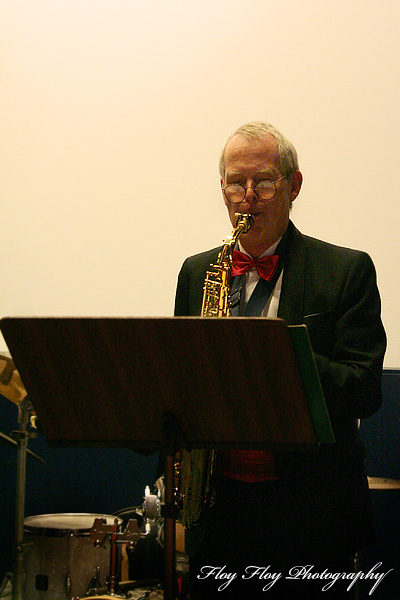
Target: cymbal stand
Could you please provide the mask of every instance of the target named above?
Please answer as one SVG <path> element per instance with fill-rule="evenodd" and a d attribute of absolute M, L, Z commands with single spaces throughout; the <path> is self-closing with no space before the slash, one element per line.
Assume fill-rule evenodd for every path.
<path fill-rule="evenodd" d="M 16 489 L 15 528 L 15 538 L 13 552 L 13 577 L 12 600 L 23 600 L 24 556 L 24 521 L 25 499 L 26 477 L 26 459 L 28 439 L 36 437 L 36 433 L 27 431 L 27 426 L 29 421 L 29 417 L 33 412 L 32 405 L 27 395 L 18 405 L 18 414 L 19 430 L 11 433 L 11 437 L 17 442 L 17 466 Z"/>

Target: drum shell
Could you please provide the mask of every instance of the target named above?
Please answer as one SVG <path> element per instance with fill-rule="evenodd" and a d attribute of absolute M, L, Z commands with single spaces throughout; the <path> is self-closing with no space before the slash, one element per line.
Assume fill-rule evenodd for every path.
<path fill-rule="evenodd" d="M 38 515 L 24 519 L 24 541 L 27 545 L 24 552 L 25 562 L 25 581 L 24 600 L 69 600 L 77 596 L 83 596 L 87 591 L 89 585 L 99 568 L 100 583 L 105 584 L 110 568 L 110 541 L 107 535 L 103 547 L 94 547 L 90 534 L 90 529 L 96 517 L 105 519 L 108 525 L 112 525 L 115 517 L 109 515 L 64 513 L 51 515 Z"/>

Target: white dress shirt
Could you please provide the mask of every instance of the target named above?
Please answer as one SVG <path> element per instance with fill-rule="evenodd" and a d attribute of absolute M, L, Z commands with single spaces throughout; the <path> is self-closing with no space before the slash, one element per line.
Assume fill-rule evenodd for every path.
<path fill-rule="evenodd" d="M 275 318 L 277 317 L 282 284 L 283 269 L 271 295 L 263 309 L 261 315 L 263 317 Z M 251 268 L 245 275 L 245 302 L 248 302 L 260 278 L 257 272 L 256 268 Z M 275 251 L 280 241 L 280 239 L 276 242 L 263 253 L 260 258 L 264 256 L 272 255 Z M 249 256 L 249 254 L 242 246 L 239 239 L 238 245 L 240 251 Z"/>

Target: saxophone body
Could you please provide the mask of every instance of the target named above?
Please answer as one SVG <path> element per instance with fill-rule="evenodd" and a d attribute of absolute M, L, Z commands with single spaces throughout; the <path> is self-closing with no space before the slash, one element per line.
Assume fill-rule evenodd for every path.
<path fill-rule="evenodd" d="M 212 477 L 216 454 L 215 450 L 195 449 L 191 450 L 181 449 L 176 458 L 175 467 L 176 498 L 178 507 L 178 520 L 183 526 L 188 528 L 198 522 L 203 510 L 212 505 L 213 500 Z M 201 317 L 227 317 L 231 316 L 230 304 L 232 259 L 233 251 L 237 241 L 241 235 L 249 230 L 253 222 L 253 217 L 249 214 L 243 214 L 237 213 L 238 220 L 235 228 L 230 236 L 225 240 L 217 259 L 216 264 L 212 264 L 206 274 L 203 290 L 203 297 Z"/>

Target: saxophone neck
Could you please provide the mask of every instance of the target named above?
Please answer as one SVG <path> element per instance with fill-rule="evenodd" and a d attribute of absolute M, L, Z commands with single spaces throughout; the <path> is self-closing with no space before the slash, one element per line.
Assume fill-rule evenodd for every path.
<path fill-rule="evenodd" d="M 233 246 L 237 240 L 242 234 L 247 233 L 253 224 L 254 218 L 251 214 L 241 213 L 235 213 L 235 216 L 237 216 L 237 220 L 235 229 L 232 235 L 233 240 Z"/>
<path fill-rule="evenodd" d="M 235 213 L 235 216 L 237 216 L 237 220 L 235 228 L 230 236 L 226 239 L 224 243 L 225 253 L 229 253 L 231 255 L 238 239 L 241 235 L 247 232 L 251 227 L 253 223 L 253 219 L 252 215 L 243 213 Z"/>

